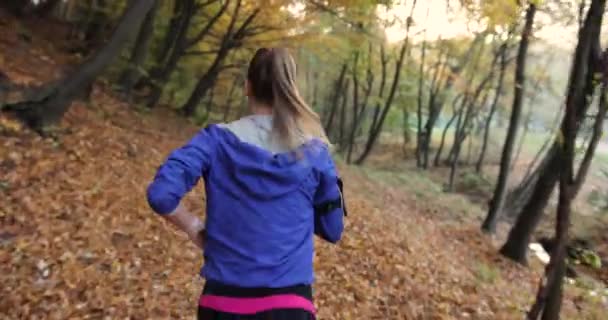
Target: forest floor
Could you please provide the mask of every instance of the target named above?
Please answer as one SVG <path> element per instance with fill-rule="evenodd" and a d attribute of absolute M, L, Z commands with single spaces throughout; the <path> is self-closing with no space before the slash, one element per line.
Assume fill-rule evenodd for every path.
<path fill-rule="evenodd" d="M 197 275 L 203 257 L 183 236 L 152 213 L 145 200 L 145 188 L 167 153 L 187 140 L 198 128 L 164 108 L 144 112 L 117 98 L 103 81 L 96 83 L 90 103 L 74 103 L 55 138 L 41 138 L 5 116 L 0 117 L 0 297 L 0 319 L 65 319 L 69 318 L 118 319 L 192 319 L 203 282 Z M 339 165 L 345 180 L 349 211 L 344 238 L 335 246 L 318 241 L 315 259 L 316 274 L 315 297 L 320 319 L 521 319 L 533 300 L 543 266 L 533 258 L 528 269 L 498 256 L 496 242 L 477 231 L 483 208 L 462 195 L 443 193 L 440 183 L 412 169 L 392 170 L 375 167 L 351 167 Z M 15 84 L 39 84 L 56 78 L 73 58 L 65 55 L 52 39 L 53 29 L 31 26 L 26 38 L 13 23 L 4 21 L 9 27 L 0 26 L 0 71 Z M 577 286 L 567 285 L 563 319 L 604 319 L 608 305 Z M 203 190 L 198 187 L 185 201 L 200 215 L 204 213 Z"/>

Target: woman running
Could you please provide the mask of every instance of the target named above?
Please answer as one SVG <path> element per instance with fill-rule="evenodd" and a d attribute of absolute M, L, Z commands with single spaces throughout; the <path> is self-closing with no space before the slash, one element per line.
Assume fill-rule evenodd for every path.
<path fill-rule="evenodd" d="M 296 64 L 285 48 L 264 48 L 257 51 L 249 65 L 245 90 L 251 115 L 229 124 L 211 125 L 200 131 L 184 146 L 173 151 L 158 171 L 147 191 L 148 202 L 153 210 L 185 232 L 194 243 L 202 249 L 205 261 L 200 274 L 206 281 L 199 303 L 197 319 L 238 319 L 309 320 L 315 318 L 315 309 L 312 301 L 313 265 L 313 233 L 334 244 L 340 239 L 343 229 L 343 217 L 346 213 L 342 195 L 342 185 L 329 151 L 328 141 L 318 116 L 302 99 L 296 87 Z M 194 187 L 202 176 L 206 193 L 206 219 L 204 223 L 180 204 L 181 198 Z"/>

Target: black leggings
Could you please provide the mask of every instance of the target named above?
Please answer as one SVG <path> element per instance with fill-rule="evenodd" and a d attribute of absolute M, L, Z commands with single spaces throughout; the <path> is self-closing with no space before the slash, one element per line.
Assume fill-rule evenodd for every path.
<path fill-rule="evenodd" d="M 312 289 L 310 285 L 301 285 L 283 288 L 243 288 L 223 285 L 215 282 L 207 281 L 204 288 L 202 295 L 213 295 L 237 298 L 247 298 L 262 297 L 281 294 L 294 294 L 302 297 L 312 302 Z M 198 320 L 314 320 L 315 316 L 306 310 L 294 309 L 277 309 L 249 315 L 241 315 L 218 311 L 212 309 L 198 306 Z"/>

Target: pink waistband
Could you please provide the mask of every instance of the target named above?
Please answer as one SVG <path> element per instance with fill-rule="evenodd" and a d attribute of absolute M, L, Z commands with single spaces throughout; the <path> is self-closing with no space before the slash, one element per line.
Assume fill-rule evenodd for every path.
<path fill-rule="evenodd" d="M 218 311 L 242 315 L 250 315 L 262 312 L 278 309 L 298 309 L 305 310 L 314 315 L 316 311 L 312 302 L 300 296 L 291 294 L 286 294 L 255 298 L 240 298 L 210 295 L 202 295 L 199 302 L 200 306 Z"/>

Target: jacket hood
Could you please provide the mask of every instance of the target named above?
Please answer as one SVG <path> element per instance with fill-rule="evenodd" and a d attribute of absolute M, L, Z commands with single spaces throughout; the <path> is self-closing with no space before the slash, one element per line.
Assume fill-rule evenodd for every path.
<path fill-rule="evenodd" d="M 306 179 L 310 178 L 317 166 L 319 156 L 326 148 L 324 143 L 316 139 L 312 139 L 294 150 L 285 150 L 278 144 L 273 141 L 271 133 L 272 123 L 270 117 L 260 116 L 253 116 L 225 125 L 217 125 L 212 127 L 217 139 L 215 164 L 213 164 L 217 183 L 227 192 L 232 194 L 237 198 L 244 194 L 262 200 L 267 200 L 282 196 L 296 190 Z"/>

